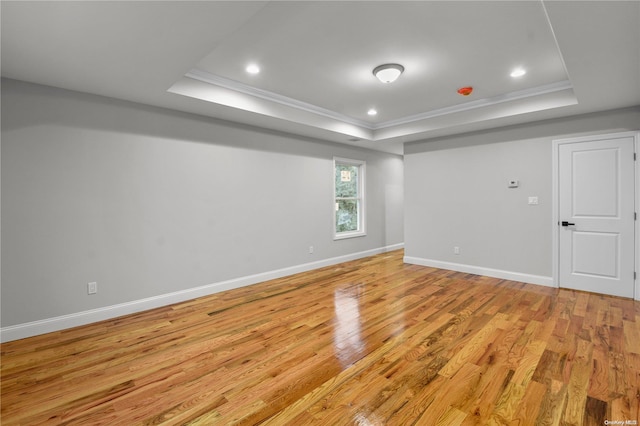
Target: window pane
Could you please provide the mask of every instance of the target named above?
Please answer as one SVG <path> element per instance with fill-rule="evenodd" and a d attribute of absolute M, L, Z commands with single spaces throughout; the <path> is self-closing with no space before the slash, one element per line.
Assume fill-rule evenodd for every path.
<path fill-rule="evenodd" d="M 339 239 L 357 237 L 365 235 L 365 215 L 363 210 L 365 203 L 364 197 L 365 193 L 364 183 L 365 177 L 365 161 L 344 159 L 334 157 L 334 180 L 335 192 L 334 196 L 335 208 L 335 230 L 334 239 Z"/>
<path fill-rule="evenodd" d="M 335 178 L 336 198 L 342 198 L 340 197 L 351 198 L 358 197 L 358 166 L 340 164 L 336 164 L 335 170 L 336 172 Z"/>
<path fill-rule="evenodd" d="M 339 200 L 335 202 L 337 206 L 336 211 L 336 232 L 342 232 L 356 231 L 359 229 L 358 212 L 358 200 Z"/>

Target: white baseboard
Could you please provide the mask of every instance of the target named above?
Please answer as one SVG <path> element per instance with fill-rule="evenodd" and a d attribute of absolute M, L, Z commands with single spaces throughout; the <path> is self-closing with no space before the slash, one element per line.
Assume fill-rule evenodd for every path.
<path fill-rule="evenodd" d="M 404 248 L 404 243 L 388 246 L 303 264 L 215 283 L 180 291 L 81 312 L 0 328 L 0 342 L 6 342 L 79 326 L 173 304 L 221 292 L 291 275 L 366 257 Z"/>
<path fill-rule="evenodd" d="M 403 261 L 406 263 L 438 268 L 479 275 L 533 284 L 541 285 L 549 287 L 556 287 L 552 277 L 542 276 L 501 270 L 449 262 L 405 256 Z"/>

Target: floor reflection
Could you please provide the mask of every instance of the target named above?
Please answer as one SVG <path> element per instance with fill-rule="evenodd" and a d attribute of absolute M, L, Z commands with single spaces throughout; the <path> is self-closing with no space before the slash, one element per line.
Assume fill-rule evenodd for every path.
<path fill-rule="evenodd" d="M 366 346 L 361 336 L 361 327 L 360 304 L 361 299 L 364 293 L 364 285 L 358 285 L 347 288 L 342 288 L 334 290 L 334 304 L 335 316 L 334 339 L 334 345 L 336 356 L 344 369 L 362 357 Z"/>
<path fill-rule="evenodd" d="M 356 413 L 353 418 L 354 425 L 359 426 L 380 426 L 385 424 L 383 419 L 379 419 L 375 414 L 371 413 L 367 415 L 363 413 Z"/>

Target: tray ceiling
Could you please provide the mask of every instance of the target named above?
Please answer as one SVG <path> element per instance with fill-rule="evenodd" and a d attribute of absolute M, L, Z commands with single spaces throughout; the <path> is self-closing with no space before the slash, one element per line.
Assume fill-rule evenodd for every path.
<path fill-rule="evenodd" d="M 280 2 L 2 2 L 2 76 L 165 107 L 314 138 L 401 153 L 404 142 L 498 126 L 640 104 L 640 2 L 473 1 L 469 2 L 328 2 L 302 1 Z M 376 79 L 371 70 L 382 63 L 402 63 L 405 72 L 394 83 L 385 84 Z M 526 75 L 516 78 L 509 76 L 514 67 L 524 67 Z M 472 85 L 472 95 L 461 96 L 456 89 Z M 261 72 L 252 75 L 245 70 L 250 63 L 258 66 Z"/>

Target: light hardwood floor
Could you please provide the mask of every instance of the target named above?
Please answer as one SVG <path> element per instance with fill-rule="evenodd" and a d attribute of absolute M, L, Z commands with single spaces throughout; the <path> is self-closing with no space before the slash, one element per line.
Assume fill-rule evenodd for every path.
<path fill-rule="evenodd" d="M 605 425 L 605 421 L 632 424 L 639 419 L 640 383 L 640 304 L 631 300 L 567 290 L 560 290 L 402 263 L 401 250 L 91 325 L 2 344 L 2 425 L 45 425 L 49 424 L 112 425 L 156 424 L 377 425 Z"/>

